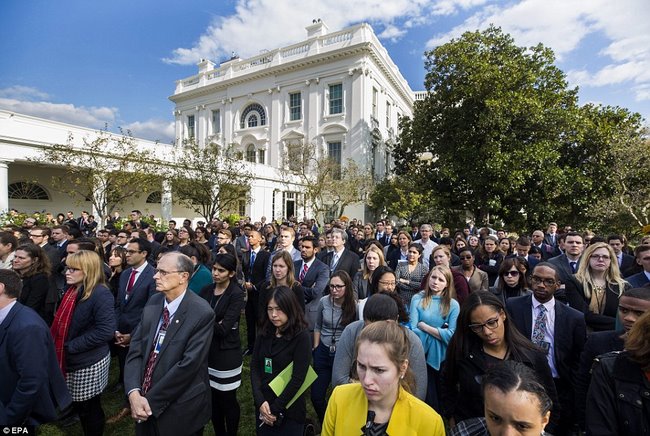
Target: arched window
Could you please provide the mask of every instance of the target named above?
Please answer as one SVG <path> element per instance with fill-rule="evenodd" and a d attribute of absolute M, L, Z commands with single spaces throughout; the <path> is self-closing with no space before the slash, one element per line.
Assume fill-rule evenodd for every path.
<path fill-rule="evenodd" d="M 146 203 L 153 204 L 160 204 L 162 200 L 162 196 L 161 191 L 156 191 L 149 194 L 149 195 L 146 200 Z"/>
<path fill-rule="evenodd" d="M 40 200 L 50 200 L 49 194 L 46 191 L 41 185 L 31 182 L 15 182 L 8 185 L 8 197 L 11 199 Z"/>
<path fill-rule="evenodd" d="M 255 148 L 253 144 L 249 144 L 246 149 L 246 161 L 255 163 L 256 161 L 256 153 Z"/>
<path fill-rule="evenodd" d="M 254 103 L 246 107 L 242 112 L 240 119 L 240 128 L 262 126 L 266 125 L 266 116 L 264 108 L 260 104 Z"/>

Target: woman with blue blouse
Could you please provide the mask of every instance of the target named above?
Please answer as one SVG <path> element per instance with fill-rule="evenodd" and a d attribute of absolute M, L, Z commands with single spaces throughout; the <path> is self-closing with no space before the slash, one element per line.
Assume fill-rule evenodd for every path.
<path fill-rule="evenodd" d="M 411 301 L 410 322 L 411 329 L 416 333 L 422 342 L 426 357 L 428 378 L 426 403 L 435 409 L 439 410 L 440 374 L 440 367 L 445 358 L 447 346 L 455 331 L 460 308 L 458 303 L 455 299 L 455 292 L 452 274 L 449 268 L 439 265 L 433 267 L 429 273 L 424 290 L 414 296 Z"/>

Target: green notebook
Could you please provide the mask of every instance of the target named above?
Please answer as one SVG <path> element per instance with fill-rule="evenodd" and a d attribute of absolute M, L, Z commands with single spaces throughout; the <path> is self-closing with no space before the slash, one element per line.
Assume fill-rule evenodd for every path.
<path fill-rule="evenodd" d="M 274 393 L 279 397 L 291 379 L 293 367 L 293 361 L 288 366 L 277 375 L 269 384 Z M 317 375 L 314 370 L 310 365 L 303 383 L 295 395 L 288 403 L 286 407 L 288 409 L 306 390 L 316 379 Z"/>

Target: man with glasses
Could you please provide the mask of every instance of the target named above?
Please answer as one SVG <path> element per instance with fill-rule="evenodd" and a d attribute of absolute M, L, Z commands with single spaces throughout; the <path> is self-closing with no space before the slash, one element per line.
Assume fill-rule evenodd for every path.
<path fill-rule="evenodd" d="M 173 252 L 164 254 L 159 261 L 155 276 L 157 294 L 152 296 L 144 309 L 141 322 L 134 332 L 125 369 L 125 388 L 131 407 L 131 415 L 136 423 L 136 434 L 201 435 L 204 425 L 211 419 L 210 394 L 208 367 L 208 355 L 214 330 L 214 311 L 207 302 L 195 293 L 187 291 L 188 283 L 194 270 L 194 265 L 190 258 L 180 253 Z"/>
<path fill-rule="evenodd" d="M 45 226 L 36 226 L 31 229 L 29 233 L 29 237 L 34 244 L 40 246 L 45 252 L 49 258 L 52 271 L 52 273 L 55 273 L 59 263 L 60 263 L 61 257 L 59 252 L 55 246 L 50 244 L 50 239 L 51 231 L 49 227 Z"/>
<path fill-rule="evenodd" d="M 562 413 L 560 417 L 558 434 L 569 434 L 576 423 L 574 411 L 575 377 L 579 368 L 580 358 L 586 339 L 586 326 L 584 314 L 554 299 L 554 295 L 560 286 L 559 274 L 555 266 L 547 262 L 541 262 L 533 269 L 530 279 L 533 295 L 509 298 L 506 303 L 509 315 L 519 331 L 546 352 L 548 361 L 554 380 Z"/>
<path fill-rule="evenodd" d="M 345 231 L 339 228 L 332 228 L 331 233 L 331 238 L 332 250 L 325 255 L 322 260 L 330 269 L 330 274 L 336 271 L 342 270 L 347 272 L 350 277 L 354 277 L 360 268 L 360 260 L 358 256 L 349 250 L 345 248 L 345 246 L 347 235 Z"/>
<path fill-rule="evenodd" d="M 117 247 L 121 247 L 126 249 L 129 241 L 130 240 L 131 232 L 123 229 L 119 231 L 116 237 L 116 241 L 115 246 Z"/>
<path fill-rule="evenodd" d="M 145 239 L 137 238 L 128 243 L 126 249 L 126 260 L 128 267 L 120 276 L 118 293 L 116 299 L 115 312 L 117 323 L 117 329 L 114 334 L 115 340 L 113 348 L 118 357 L 120 372 L 118 382 L 113 389 L 115 393 L 123 388 L 124 378 L 124 368 L 131 340 L 131 335 L 140 321 L 144 307 L 151 296 L 155 293 L 156 287 L 154 279 L 155 269 L 146 261 L 152 250 L 151 243 Z M 110 422 L 116 422 L 129 414 L 129 410 L 126 406 L 116 415 L 108 420 Z"/>
<path fill-rule="evenodd" d="M 434 248 L 439 245 L 432 240 L 433 231 L 433 227 L 429 224 L 422 224 L 419 231 L 421 238 L 413 242 L 415 243 L 419 243 L 423 246 L 424 250 L 421 256 L 422 262 L 426 268 L 430 268 L 429 261 L 430 256 Z"/>

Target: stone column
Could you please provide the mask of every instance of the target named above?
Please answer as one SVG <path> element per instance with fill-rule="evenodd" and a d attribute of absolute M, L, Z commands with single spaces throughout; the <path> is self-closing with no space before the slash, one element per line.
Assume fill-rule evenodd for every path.
<path fill-rule="evenodd" d="M 161 204 L 161 224 L 166 225 L 172 218 L 172 190 L 171 181 L 168 179 L 163 179 L 162 185 Z"/>
<path fill-rule="evenodd" d="M 8 161 L 0 161 L 0 213 L 8 212 L 9 208 L 8 185 Z"/>

